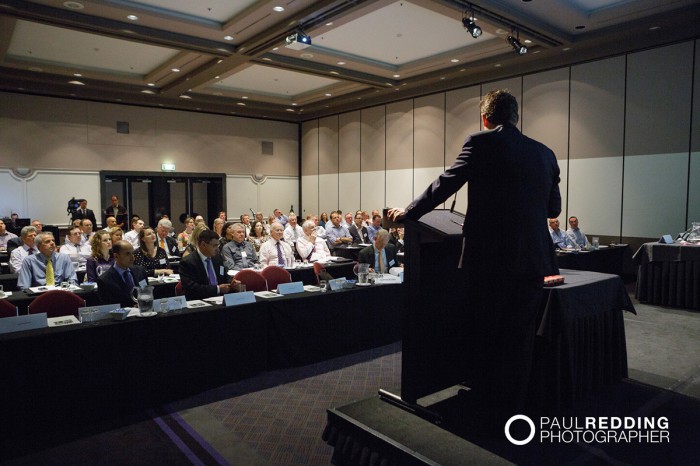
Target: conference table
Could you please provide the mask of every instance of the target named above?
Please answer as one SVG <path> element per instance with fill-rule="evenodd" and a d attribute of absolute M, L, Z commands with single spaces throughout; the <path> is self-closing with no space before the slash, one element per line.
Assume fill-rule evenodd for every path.
<path fill-rule="evenodd" d="M 633 257 L 638 268 L 636 296 L 640 301 L 650 304 L 677 307 L 695 310 L 700 310 L 700 245 L 686 244 L 680 244 L 644 243 Z"/>
<path fill-rule="evenodd" d="M 599 249 L 591 250 L 556 250 L 557 260 L 559 268 L 567 269 L 591 271 L 623 276 L 625 252 L 629 249 L 627 244 L 617 244 L 615 245 L 601 245 Z"/>
<path fill-rule="evenodd" d="M 28 313 L 27 309 L 29 305 L 38 295 L 25 290 L 16 290 L 17 274 L 7 274 L 5 275 L 0 275 L 0 284 L 4 284 L 4 291 L 12 291 L 12 295 L 6 298 L 11 303 L 18 308 L 18 315 L 24 315 Z M 351 279 L 356 278 L 353 269 L 355 263 L 348 260 L 340 259 L 340 261 L 326 264 L 325 267 L 328 273 L 335 278 L 346 278 Z M 316 277 L 312 266 L 307 266 L 291 269 L 287 269 L 290 273 L 292 281 L 300 281 L 307 285 L 316 285 Z M 175 296 L 175 290 L 176 282 L 167 280 L 162 283 L 154 282 L 149 279 L 149 284 L 154 285 L 154 298 L 158 299 Z M 78 290 L 74 292 L 86 300 L 86 306 L 93 306 L 102 304 L 96 290 L 88 291 Z M 84 271 L 79 272 L 79 279 L 81 272 L 84 276 Z"/>
<path fill-rule="evenodd" d="M 14 444 L 32 447 L 30 443 L 54 432 L 84 430 L 101 421 L 134 413 L 271 370 L 309 364 L 391 343 L 400 339 L 399 313 L 403 306 L 403 285 L 391 284 L 324 292 L 319 291 L 266 299 L 257 297 L 256 302 L 232 307 L 214 305 L 142 318 L 130 317 L 122 321 L 101 320 L 93 325 L 79 324 L 30 330 L 0 335 L 0 372 L 3 376 L 0 410 L 0 452 L 13 448 Z"/>

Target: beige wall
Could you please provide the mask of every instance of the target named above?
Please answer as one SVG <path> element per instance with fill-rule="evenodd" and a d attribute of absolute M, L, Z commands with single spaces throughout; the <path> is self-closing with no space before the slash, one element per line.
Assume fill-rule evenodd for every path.
<path fill-rule="evenodd" d="M 690 41 L 668 46 L 520 76 L 339 115 L 338 148 L 329 153 L 312 131 L 315 122 L 304 122 L 302 146 L 315 143 L 318 158 L 339 157 L 338 207 L 344 210 L 380 208 L 386 206 L 405 206 L 454 160 L 466 135 L 480 130 L 478 99 L 492 89 L 508 88 L 520 102 L 520 128 L 523 133 L 548 145 L 556 154 L 561 170 L 562 224 L 569 215 L 578 215 L 583 229 L 591 235 L 631 238 L 653 238 L 665 233 L 675 234 L 686 229 L 691 221 L 700 221 L 700 160 L 698 128 L 700 124 L 700 47 Z M 457 209 L 463 212 L 467 209 L 466 186 L 458 194 Z M 311 198 L 323 198 L 324 194 L 310 192 Z M 332 128 L 323 137 L 333 139 Z M 323 177 L 334 175 L 325 169 Z"/>

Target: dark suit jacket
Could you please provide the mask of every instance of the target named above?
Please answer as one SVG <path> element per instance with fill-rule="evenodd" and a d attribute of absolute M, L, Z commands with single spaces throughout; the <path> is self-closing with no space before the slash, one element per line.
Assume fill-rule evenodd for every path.
<path fill-rule="evenodd" d="M 183 258 L 180 263 L 179 268 L 179 272 L 183 289 L 187 300 L 191 300 L 202 299 L 218 295 L 218 287 L 214 285 L 210 285 L 207 272 L 196 250 Z M 212 258 L 212 263 L 217 279 L 217 284 L 227 284 L 231 282 L 231 278 L 227 274 L 228 270 L 224 265 L 221 255 L 218 254 Z M 223 268 L 223 274 L 221 273 Z"/>
<path fill-rule="evenodd" d="M 124 206 L 119 204 L 117 207 L 117 215 L 114 217 L 118 225 L 121 224 L 123 228 L 128 227 L 128 217 L 126 209 Z M 107 226 L 106 218 L 113 215 L 113 208 L 111 204 L 107 208 L 102 211 L 103 216 L 103 220 L 102 227 L 106 228 Z"/>
<path fill-rule="evenodd" d="M 178 247 L 177 241 L 174 237 L 170 236 L 165 236 L 165 240 L 167 251 L 169 255 L 176 256 L 180 256 L 181 254 Z M 156 233 L 156 242 L 160 247 L 160 238 Z"/>
<path fill-rule="evenodd" d="M 468 182 L 468 208 L 463 229 L 465 244 L 462 257 L 463 266 L 480 273 L 497 273 L 528 277 L 544 276 L 557 273 L 555 254 L 546 219 L 560 215 L 559 169 L 554 153 L 544 145 L 523 135 L 514 125 L 504 125 L 468 136 L 456 161 L 406 208 L 406 219 L 416 220 L 446 200 Z M 498 245 L 490 241 L 493 230 L 498 232 Z"/>
<path fill-rule="evenodd" d="M 375 249 L 373 245 L 365 248 L 360 251 L 358 259 L 359 263 L 364 263 L 369 264 L 371 268 L 375 268 Z M 396 249 L 392 244 L 387 244 L 384 248 L 386 252 L 387 264 L 386 262 L 387 272 L 391 267 L 399 266 L 396 256 Z"/>
<path fill-rule="evenodd" d="M 94 213 L 92 209 L 86 209 L 86 213 L 84 215 L 81 211 L 81 209 L 77 209 L 73 212 L 71 221 L 78 219 L 90 219 L 93 225 L 93 229 L 96 231 L 98 227 Z"/>
<path fill-rule="evenodd" d="M 130 307 L 136 305 L 132 299 L 132 289 L 124 281 L 119 273 L 114 267 L 111 267 L 96 279 L 98 294 L 100 299 L 103 304 L 111 304 L 118 303 L 124 307 Z M 148 279 L 146 271 L 143 268 L 136 266 L 130 268 L 134 281 L 136 287 L 140 281 Z"/>
<path fill-rule="evenodd" d="M 354 222 L 348 230 L 353 240 L 353 244 L 358 244 L 362 243 L 366 244 L 371 242 L 369 239 L 367 228 L 363 226 L 359 232 Z"/>
<path fill-rule="evenodd" d="M 11 254 L 12 251 L 18 247 L 21 247 L 24 243 L 20 236 L 11 239 L 7 241 L 6 247 L 7 255 Z"/>

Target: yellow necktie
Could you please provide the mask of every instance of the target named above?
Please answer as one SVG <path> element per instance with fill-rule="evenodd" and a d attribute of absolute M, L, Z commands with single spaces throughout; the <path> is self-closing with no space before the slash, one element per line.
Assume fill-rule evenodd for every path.
<path fill-rule="evenodd" d="M 164 240 L 165 239 L 161 238 L 160 243 L 160 247 L 165 250 Z"/>
<path fill-rule="evenodd" d="M 46 271 L 45 275 L 46 279 L 46 285 L 49 286 L 54 286 L 55 282 L 54 271 L 51 258 L 48 258 L 46 265 Z"/>

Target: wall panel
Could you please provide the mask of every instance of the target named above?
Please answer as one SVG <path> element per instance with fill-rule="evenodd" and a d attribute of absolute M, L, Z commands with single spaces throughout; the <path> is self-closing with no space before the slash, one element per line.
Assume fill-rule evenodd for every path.
<path fill-rule="evenodd" d="M 339 203 L 336 209 L 339 208 L 343 211 L 353 211 L 357 209 L 360 204 L 360 187 L 361 181 L 360 166 L 361 129 L 360 111 L 344 113 L 339 116 L 339 178 L 338 183 L 339 199 Z"/>
<path fill-rule="evenodd" d="M 319 120 L 319 169 L 318 192 L 318 207 L 315 209 L 307 209 L 307 213 L 319 213 L 323 211 L 327 212 L 336 209 L 338 205 L 338 197 L 339 193 L 338 186 L 339 155 L 338 134 L 339 119 L 337 115 Z"/>
<path fill-rule="evenodd" d="M 227 198 L 226 202 L 228 218 L 238 220 L 240 216 L 245 213 L 250 214 L 250 209 L 256 212 L 261 211 L 265 217 L 271 213 L 260 208 L 259 197 L 259 185 L 255 182 L 251 176 L 231 175 L 226 176 L 226 194 Z"/>
<path fill-rule="evenodd" d="M 299 212 L 298 186 L 299 180 L 294 177 L 267 177 L 260 185 L 259 189 L 260 197 L 260 209 L 266 216 L 271 214 L 276 207 L 286 214 L 289 212 L 290 205 L 294 206 L 295 212 Z"/>
<path fill-rule="evenodd" d="M 689 181 L 688 208 L 687 223 L 686 228 L 690 228 L 693 222 L 700 222 L 700 40 L 695 41 L 695 52 L 693 94 L 693 106 L 691 140 L 691 153 Z"/>
<path fill-rule="evenodd" d="M 369 211 L 385 206 L 385 200 L 386 138 L 386 112 L 384 106 L 367 108 L 361 111 L 361 151 L 360 158 L 361 162 L 360 203 L 360 209 Z"/>
<path fill-rule="evenodd" d="M 303 205 L 301 207 L 302 211 L 306 210 L 310 211 L 318 209 L 319 197 L 318 182 L 319 184 L 319 161 L 320 131 L 318 119 L 312 121 L 303 123 L 301 128 L 302 138 L 301 163 L 302 167 L 301 180 L 301 193 Z"/>

